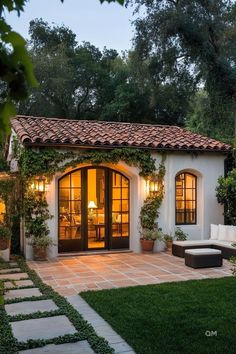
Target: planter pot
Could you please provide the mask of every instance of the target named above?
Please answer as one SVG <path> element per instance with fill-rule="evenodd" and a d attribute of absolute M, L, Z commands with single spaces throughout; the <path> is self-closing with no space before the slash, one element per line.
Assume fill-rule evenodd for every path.
<path fill-rule="evenodd" d="M 166 241 L 166 243 L 167 251 L 171 251 L 172 249 L 172 247 L 173 241 Z"/>
<path fill-rule="evenodd" d="M 141 245 L 143 251 L 147 252 L 151 252 L 153 251 L 154 243 L 156 241 L 152 240 L 141 239 L 140 241 Z"/>
<path fill-rule="evenodd" d="M 39 247 L 37 247 L 33 246 L 33 257 L 35 261 L 46 261 L 47 259 L 47 249 Z"/>
<path fill-rule="evenodd" d="M 10 248 L 10 240 L 6 239 L 0 239 L 0 250 L 5 250 L 9 248 Z"/>

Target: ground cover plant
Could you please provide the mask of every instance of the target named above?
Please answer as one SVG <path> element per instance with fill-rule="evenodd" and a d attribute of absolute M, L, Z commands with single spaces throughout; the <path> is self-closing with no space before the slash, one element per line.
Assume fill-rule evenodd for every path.
<path fill-rule="evenodd" d="M 58 344 L 87 340 L 95 352 L 101 354 L 113 354 L 113 350 L 104 339 L 98 336 L 93 329 L 82 317 L 65 298 L 56 293 L 51 287 L 44 284 L 34 271 L 29 268 L 23 258 L 19 257 L 18 256 L 17 261 L 19 267 L 23 273 L 27 273 L 34 285 L 21 287 L 19 288 L 29 288 L 36 287 L 41 291 L 42 295 L 23 298 L 10 299 L 3 301 L 3 294 L 6 290 L 4 288 L 4 283 L 10 281 L 10 279 L 4 279 L 0 285 L 0 354 L 14 354 L 21 350 L 34 348 L 53 343 Z M 18 342 L 14 337 L 11 330 L 10 321 L 16 321 L 53 316 L 59 315 L 65 315 L 75 327 L 78 333 L 67 335 L 45 340 L 30 340 L 26 342 Z M 4 308 L 4 304 L 14 303 L 26 301 L 33 301 L 42 300 L 45 299 L 52 299 L 58 307 L 58 310 L 46 312 L 37 312 L 30 314 L 24 315 L 8 316 Z M 12 274 L 12 269 L 8 263 L 1 261 L 0 265 L 0 269 L 5 268 L 3 269 L 9 268 L 9 274 Z M 11 287 L 14 288 L 14 281 Z"/>
<path fill-rule="evenodd" d="M 133 348 L 137 354 L 150 354 L 175 353 L 194 354 L 232 353 L 236 353 L 236 339 L 235 335 L 236 325 L 236 315 L 235 311 L 236 301 L 235 295 L 236 289 L 236 282 L 234 277 L 226 277 L 219 279 L 209 279 L 133 287 L 108 290 L 84 292 L 80 294 Z"/>

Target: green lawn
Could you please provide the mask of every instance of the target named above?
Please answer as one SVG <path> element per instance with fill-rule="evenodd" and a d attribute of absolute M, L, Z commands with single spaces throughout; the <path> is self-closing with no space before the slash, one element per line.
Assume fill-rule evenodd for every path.
<path fill-rule="evenodd" d="M 228 276 L 228 278 L 200 280 L 125 288 L 99 291 L 90 291 L 80 294 L 133 348 L 138 354 L 148 354 L 175 353 L 186 354 L 191 353 L 195 354 L 206 353 L 217 354 L 236 353 L 236 278 Z M 217 335 L 215 335 L 209 331 L 217 331 Z"/>

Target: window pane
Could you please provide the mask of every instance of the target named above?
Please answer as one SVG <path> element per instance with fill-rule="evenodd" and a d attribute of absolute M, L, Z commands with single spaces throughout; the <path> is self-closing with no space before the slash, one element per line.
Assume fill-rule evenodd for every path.
<path fill-rule="evenodd" d="M 113 187 L 120 187 L 121 185 L 121 175 L 117 173 L 114 172 L 112 173 Z"/>
<path fill-rule="evenodd" d="M 122 199 L 128 199 L 128 188 L 122 188 Z"/>
<path fill-rule="evenodd" d="M 59 192 L 59 199 L 62 200 L 69 200 L 70 198 L 70 189 L 64 188 L 62 189 L 60 189 Z"/>
<path fill-rule="evenodd" d="M 112 205 L 112 210 L 115 211 L 121 211 L 121 204 L 120 200 L 113 200 Z"/>
<path fill-rule="evenodd" d="M 59 188 L 70 188 L 70 175 L 68 175 L 64 177 L 59 181 Z"/>
<path fill-rule="evenodd" d="M 74 188 L 80 188 L 81 186 L 81 171 L 78 171 L 71 174 L 71 187 Z"/>
<path fill-rule="evenodd" d="M 128 200 L 122 200 L 122 211 L 125 212 L 123 211 L 128 211 L 129 209 L 129 205 Z"/>
<path fill-rule="evenodd" d="M 176 224 L 192 224 L 196 223 L 196 177 L 190 174 L 186 173 L 182 173 L 176 177 Z"/>
<path fill-rule="evenodd" d="M 112 198 L 115 199 L 120 199 L 121 197 L 121 189 L 119 188 L 112 188 Z"/>
<path fill-rule="evenodd" d="M 81 189 L 77 189 L 77 188 L 75 189 L 71 189 L 71 200 L 80 200 L 81 198 Z"/>

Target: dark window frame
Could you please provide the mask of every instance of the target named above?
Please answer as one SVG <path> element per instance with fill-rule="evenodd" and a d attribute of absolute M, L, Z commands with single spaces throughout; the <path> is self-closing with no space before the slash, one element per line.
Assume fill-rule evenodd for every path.
<path fill-rule="evenodd" d="M 192 173 L 185 171 L 186 172 L 181 172 L 176 175 L 175 180 L 175 224 L 178 225 L 196 225 L 197 223 L 197 176 Z M 181 188 L 177 188 L 177 179 L 180 175 L 184 175 L 184 186 L 182 189 L 184 194 L 184 198 L 183 200 L 184 204 L 184 208 L 182 212 L 184 216 L 184 222 L 178 222 L 177 220 L 177 216 L 180 212 L 177 211 L 180 209 L 177 209 L 177 202 L 180 200 L 177 200 L 177 191 L 178 189 L 181 190 Z M 195 188 L 191 188 L 191 189 L 195 191 L 195 200 L 187 200 L 186 197 L 186 192 L 188 188 L 186 188 L 186 175 L 189 175 L 193 177 L 195 181 Z M 194 201 L 195 203 L 195 209 L 192 209 L 195 217 L 194 220 L 196 221 L 192 222 L 187 221 L 187 214 L 189 213 L 189 209 L 186 208 L 186 202 L 188 201 Z"/>

